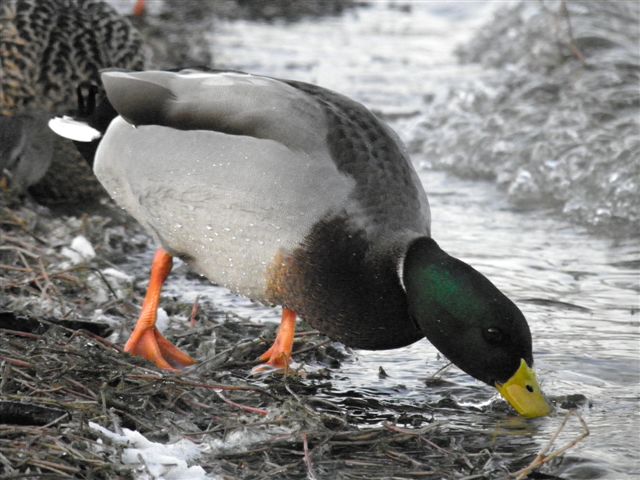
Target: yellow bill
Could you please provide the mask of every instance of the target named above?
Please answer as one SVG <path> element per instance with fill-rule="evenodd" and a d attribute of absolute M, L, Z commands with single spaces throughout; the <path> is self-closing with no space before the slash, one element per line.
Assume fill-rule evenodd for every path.
<path fill-rule="evenodd" d="M 521 359 L 520 366 L 514 375 L 504 384 L 496 383 L 496 388 L 503 397 L 520 415 L 530 418 L 534 418 L 548 415 L 551 411 L 551 406 L 543 395 L 539 385 L 534 371 L 529 367 L 524 359 Z"/>

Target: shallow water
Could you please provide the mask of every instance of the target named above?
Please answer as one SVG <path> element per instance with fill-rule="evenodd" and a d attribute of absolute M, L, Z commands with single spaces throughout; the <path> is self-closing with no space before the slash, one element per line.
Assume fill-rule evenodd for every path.
<path fill-rule="evenodd" d="M 462 180 L 440 172 L 419 171 L 431 202 L 433 235 L 444 249 L 482 271 L 522 308 L 529 321 L 534 339 L 534 355 L 544 391 L 553 399 L 576 393 L 588 398 L 581 411 L 592 432 L 586 441 L 571 451 L 553 473 L 568 478 L 636 478 L 640 473 L 638 432 L 640 428 L 640 304 L 640 246 L 637 240 L 600 237 L 558 218 L 542 206 L 528 205 L 526 211 L 512 206 L 494 184 Z M 348 13 L 342 17 L 288 24 L 264 24 L 239 21 L 218 24 L 212 42 L 218 66 L 310 81 L 346 93 L 384 115 L 408 143 L 415 141 L 424 104 L 433 96 L 440 96 L 462 79 L 483 73 L 480 67 L 457 65 L 451 51 L 457 42 L 466 40 L 491 12 L 492 5 L 462 2 L 453 4 L 413 4 L 412 14 L 380 4 Z M 530 421 L 486 407 L 495 403 L 495 391 L 454 368 L 447 369 L 440 384 L 429 386 L 424 382 L 446 363 L 425 339 L 407 348 L 380 352 L 357 351 L 333 373 L 333 390 L 323 393 L 335 398 L 376 400 L 380 403 L 363 409 L 345 400 L 345 408 L 355 417 L 372 424 L 398 415 L 394 408 L 408 405 L 429 411 L 440 399 L 450 399 L 448 407 L 433 411 L 434 418 L 460 427 L 495 432 L 494 450 L 515 458 L 539 451 L 559 425 L 564 409 L 552 417 Z M 167 289 L 191 299 L 197 294 L 208 296 L 214 304 L 259 321 L 279 321 L 279 311 L 254 304 L 217 287 L 203 288 L 199 282 L 173 276 Z M 573 423 L 559 442 L 574 438 L 579 429 Z M 425 159 L 418 155 L 413 158 L 417 166 Z M 380 379 L 379 366 L 389 375 Z"/>

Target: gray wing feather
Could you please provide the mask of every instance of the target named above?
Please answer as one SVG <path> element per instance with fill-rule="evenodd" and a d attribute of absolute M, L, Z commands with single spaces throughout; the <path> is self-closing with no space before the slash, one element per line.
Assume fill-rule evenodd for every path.
<path fill-rule="evenodd" d="M 309 152 L 327 148 L 324 142 L 327 133 L 326 115 L 314 99 L 297 88 L 272 78 L 233 72 L 214 73 L 190 71 L 177 72 L 147 71 L 143 72 L 103 72 L 102 79 L 110 101 L 118 113 L 134 125 L 155 124 L 183 130 L 211 130 L 234 135 L 244 135 L 258 138 L 275 140 L 291 148 Z"/>
<path fill-rule="evenodd" d="M 193 267 L 214 281 L 253 298 L 260 299 L 264 289 L 266 267 L 279 250 L 291 250 L 300 244 L 314 223 L 328 211 L 336 210 L 347 203 L 355 182 L 338 172 L 331 159 L 294 151 L 276 141 L 203 130 L 180 131 L 167 127 L 154 125 L 132 126 L 119 117 L 112 122 L 98 149 L 94 166 L 96 176 L 115 200 L 153 233 L 164 247 L 175 253 L 193 257 Z"/>

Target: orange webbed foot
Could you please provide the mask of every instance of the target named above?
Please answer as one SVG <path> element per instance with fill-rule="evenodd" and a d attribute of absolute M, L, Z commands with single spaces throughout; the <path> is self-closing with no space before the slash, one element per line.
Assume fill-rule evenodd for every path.
<path fill-rule="evenodd" d="M 276 338 L 272 346 L 263 354 L 258 359 L 266 363 L 257 366 L 252 369 L 253 374 L 269 372 L 275 370 L 287 370 L 291 360 L 295 329 L 296 313 L 292 310 L 285 308 L 283 310 L 281 322 Z"/>
<path fill-rule="evenodd" d="M 178 348 L 166 339 L 155 326 L 139 331 L 135 331 L 127 343 L 124 350 L 132 355 L 142 357 L 152 362 L 160 368 L 175 371 L 197 363 L 192 357 Z"/>
<path fill-rule="evenodd" d="M 162 286 L 172 268 L 172 256 L 160 247 L 157 251 L 153 261 L 149 285 L 143 305 L 141 314 L 131 335 L 125 346 L 125 351 L 133 355 L 142 357 L 153 362 L 160 368 L 175 371 L 196 363 L 194 359 L 176 347 L 163 336 L 156 327 L 158 305 Z"/>

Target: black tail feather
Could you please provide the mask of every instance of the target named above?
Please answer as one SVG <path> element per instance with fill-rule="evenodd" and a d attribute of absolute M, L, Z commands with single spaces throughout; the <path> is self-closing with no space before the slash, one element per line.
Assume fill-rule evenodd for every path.
<path fill-rule="evenodd" d="M 90 82 L 81 82 L 76 89 L 78 104 L 78 108 L 75 117 L 85 122 L 102 133 L 106 131 L 110 123 L 118 114 L 111 104 L 101 88 L 95 84 Z M 80 142 L 74 141 L 75 146 L 92 168 L 93 166 L 95 154 L 102 137 L 90 142 Z"/>

